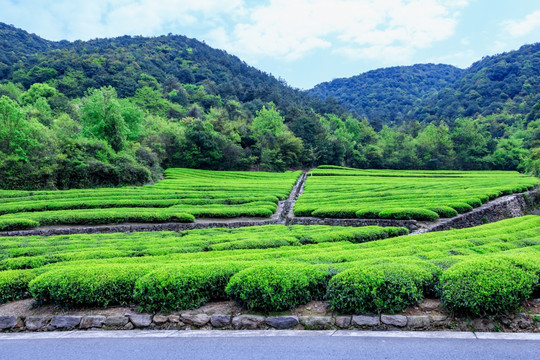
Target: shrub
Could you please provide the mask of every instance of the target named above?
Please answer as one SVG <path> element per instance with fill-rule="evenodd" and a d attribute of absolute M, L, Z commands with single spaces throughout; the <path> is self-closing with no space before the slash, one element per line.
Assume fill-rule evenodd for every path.
<path fill-rule="evenodd" d="M 392 312 L 401 310 L 408 306 L 416 303 L 422 299 L 424 289 L 434 282 L 435 276 L 430 267 L 413 264 L 381 263 L 383 264 L 360 266 L 343 271 L 332 278 L 329 283 L 327 294 L 331 307 L 335 310 L 346 313 L 359 313 L 388 311 Z"/>
<path fill-rule="evenodd" d="M 240 264 L 228 263 L 221 264 L 188 266 L 190 265 L 170 266 L 151 272 L 137 281 L 134 294 L 135 299 L 142 311 L 164 311 L 196 308 L 211 300 L 221 300 L 226 298 L 225 288 L 231 277 L 242 268 Z"/>
<path fill-rule="evenodd" d="M 437 206 L 429 209 L 430 210 L 437 213 L 440 217 L 445 218 L 450 218 L 454 217 L 458 215 L 458 211 L 451 207 L 447 206 Z"/>
<path fill-rule="evenodd" d="M 37 221 L 22 218 L 20 219 L 4 219 L 0 220 L 0 231 L 7 231 L 16 230 L 29 229 L 34 228 L 40 226 L 40 223 Z"/>
<path fill-rule="evenodd" d="M 466 203 L 453 203 L 448 205 L 448 206 L 454 208 L 457 212 L 461 214 L 464 213 L 471 211 L 473 208 L 472 206 Z"/>
<path fill-rule="evenodd" d="M 0 272 L 0 305 L 6 302 L 24 298 L 28 296 L 28 285 L 31 280 L 36 277 L 37 273 L 35 270 L 12 270 L 8 271 L 4 271 Z"/>
<path fill-rule="evenodd" d="M 534 286 L 538 279 L 538 275 L 533 272 L 522 269 L 501 258 L 492 258 L 487 257 L 469 260 L 459 263 L 446 270 L 441 277 L 442 302 L 451 310 L 455 312 L 482 316 L 491 314 L 504 313 L 514 310 L 520 303 L 531 295 Z"/>
<path fill-rule="evenodd" d="M 312 212 L 312 216 L 322 218 L 326 217 L 335 218 L 355 218 L 357 209 L 353 208 L 341 208 L 323 207 Z"/>
<path fill-rule="evenodd" d="M 377 210 L 360 210 L 356 212 L 355 215 L 357 218 L 368 219 L 373 219 L 378 218 L 379 214 L 379 211 Z"/>
<path fill-rule="evenodd" d="M 119 265 L 103 265 L 98 267 L 86 266 L 68 266 L 46 272 L 33 280 L 28 286 L 32 295 L 39 303 L 52 302 L 63 308 L 68 308 L 84 306 L 92 306 L 105 307 L 118 304 L 123 305 L 133 303 L 133 292 L 136 280 L 146 274 L 149 270 L 148 266 L 139 266 L 135 265 L 125 266 Z"/>
<path fill-rule="evenodd" d="M 287 310 L 315 299 L 322 299 L 328 279 L 328 272 L 321 268 L 317 268 L 309 265 L 265 265 L 246 269 L 233 276 L 226 288 L 227 294 L 236 300 L 239 304 L 248 309 L 255 309 L 267 312 Z"/>
<path fill-rule="evenodd" d="M 434 221 L 440 217 L 436 212 L 430 210 L 424 209 L 418 209 L 410 208 L 408 209 L 400 209 L 384 210 L 379 213 L 379 217 L 388 219 L 409 220 L 413 219 L 418 220 Z"/>

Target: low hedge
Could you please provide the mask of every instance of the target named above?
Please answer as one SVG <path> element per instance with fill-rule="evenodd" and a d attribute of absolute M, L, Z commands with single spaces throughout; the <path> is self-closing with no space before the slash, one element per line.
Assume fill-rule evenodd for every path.
<path fill-rule="evenodd" d="M 0 305 L 7 302 L 24 298 L 28 296 L 28 288 L 29 282 L 37 276 L 38 272 L 34 270 L 9 270 L 9 271 L 0 271 Z"/>
<path fill-rule="evenodd" d="M 405 209 L 390 209 L 379 212 L 379 217 L 385 219 L 410 220 L 412 219 L 419 220 L 433 221 L 439 218 L 439 215 L 435 212 L 430 210 L 418 208 L 409 208 Z"/>
<path fill-rule="evenodd" d="M 357 208 L 335 207 L 337 208 L 329 207 L 323 207 L 316 210 L 311 213 L 312 216 L 322 218 L 326 217 L 333 218 L 355 218 L 356 216 Z"/>
<path fill-rule="evenodd" d="M 152 271 L 137 281 L 134 293 L 135 301 L 139 304 L 141 311 L 165 311 L 197 308 L 209 301 L 226 299 L 225 289 L 231 277 L 241 269 L 242 265 L 235 263 L 223 263 L 221 264 L 168 266 L 158 270 Z"/>
<path fill-rule="evenodd" d="M 334 276 L 328 284 L 327 297 L 333 309 L 345 313 L 367 313 L 372 312 L 379 313 L 385 311 L 393 312 L 401 310 L 422 300 L 424 292 L 431 288 L 436 281 L 436 270 L 428 264 L 416 264 L 382 263 L 355 267 L 344 271 Z"/>
<path fill-rule="evenodd" d="M 454 217 L 458 215 L 458 211 L 455 209 L 451 207 L 447 206 L 435 206 L 428 209 L 438 214 L 440 217 L 445 218 L 450 218 Z"/>
<path fill-rule="evenodd" d="M 244 307 L 248 309 L 261 310 L 266 312 L 287 310 L 308 302 L 312 300 L 319 300 L 323 298 L 329 276 L 327 270 L 309 265 L 265 265 L 248 268 L 233 276 L 226 288 L 226 293 Z"/>
<path fill-rule="evenodd" d="M 38 221 L 27 219 L 22 218 L 20 219 L 0 219 L 0 231 L 22 230 L 35 228 L 40 226 L 40 223 Z"/>
<path fill-rule="evenodd" d="M 521 302 L 529 297 L 538 281 L 538 273 L 522 268 L 511 262 L 500 257 L 496 258 L 482 257 L 461 262 L 447 269 L 441 276 L 442 303 L 449 309 L 458 313 L 480 316 L 502 313 L 507 313 L 517 308 Z"/>
<path fill-rule="evenodd" d="M 470 204 L 458 202 L 457 203 L 453 203 L 446 205 L 456 210 L 460 214 L 468 212 L 474 209 L 473 208 Z"/>
<path fill-rule="evenodd" d="M 107 307 L 109 305 L 124 305 L 133 303 L 133 293 L 136 281 L 150 271 L 149 267 L 143 265 L 139 266 L 135 265 L 126 266 L 118 265 L 102 265 L 98 267 L 90 266 L 67 266 L 49 271 L 39 276 L 30 282 L 29 287 L 30 292 L 39 304 L 51 302 L 63 308 L 69 308 L 87 306 Z"/>

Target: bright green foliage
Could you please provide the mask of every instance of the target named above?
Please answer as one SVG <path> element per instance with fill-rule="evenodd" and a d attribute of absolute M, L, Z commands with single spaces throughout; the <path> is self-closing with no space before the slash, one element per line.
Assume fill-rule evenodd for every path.
<path fill-rule="evenodd" d="M 133 303 L 133 294 L 136 280 L 149 271 L 149 267 L 141 266 L 132 266 L 128 268 L 118 265 L 111 265 L 107 266 L 93 267 L 83 267 L 65 268 L 47 272 L 32 280 L 29 284 L 29 288 L 32 295 L 39 303 L 52 302 L 64 308 L 68 308 L 84 306 L 94 306 L 105 307 L 118 304 L 123 305 Z"/>
<path fill-rule="evenodd" d="M 158 223 L 163 222 L 191 222 L 198 218 L 232 218 L 244 216 L 253 217 L 271 217 L 277 208 L 278 201 L 288 197 L 301 172 L 270 173 L 258 172 L 222 172 L 188 169 L 168 169 L 164 180 L 152 186 L 91 189 L 76 189 L 65 191 L 0 191 L 0 231 L 50 225 L 73 224 L 88 225 L 130 222 Z"/>
<path fill-rule="evenodd" d="M 379 218 L 387 218 L 401 220 L 408 220 L 412 219 L 432 221 L 438 219 L 439 215 L 435 212 L 427 209 L 416 209 L 418 208 L 402 209 L 397 208 L 389 210 L 384 210 L 378 213 Z"/>
<path fill-rule="evenodd" d="M 518 262 L 506 261 L 500 257 L 484 259 L 474 259 L 454 265 L 444 272 L 441 278 L 442 301 L 449 309 L 461 313 L 468 313 L 479 316 L 510 312 L 518 307 L 521 301 L 525 300 L 531 295 L 534 288 L 539 282 L 538 263 L 535 271 L 520 267 Z M 540 258 L 536 254 L 535 259 Z"/>
<path fill-rule="evenodd" d="M 270 225 L 266 226 L 234 229 L 210 229 L 186 231 L 182 233 L 170 232 L 57 236 L 47 237 L 15 237 L 5 238 L 2 243 L 0 269 L 33 269 L 44 274 L 34 281 L 31 287 L 33 296 L 42 302 L 53 302 L 63 307 L 84 306 L 102 306 L 137 301 L 146 310 L 177 309 L 198 306 L 207 301 L 226 298 L 225 288 L 229 278 L 242 269 L 256 265 L 258 261 L 282 256 L 279 249 L 290 249 L 298 255 L 304 254 L 303 247 L 324 246 L 328 243 L 351 244 L 342 240 L 365 241 L 406 233 L 406 229 L 373 227 L 365 228 L 338 228 L 330 226 L 296 226 Z M 0 292 L 0 298 L 11 299 L 13 295 L 11 289 L 15 286 L 26 289 L 35 275 L 18 279 L 16 270 L 0 271 L 6 280 L 5 292 Z M 242 253 L 235 249 L 255 249 L 265 251 L 270 248 L 276 248 L 277 253 L 259 254 Z M 324 287 L 319 287 L 318 294 L 324 293 Z M 134 294 L 135 281 L 139 278 L 136 289 Z M 216 252 L 216 257 L 205 255 Z M 177 256 L 188 255 L 184 260 Z M 226 259 L 230 253 L 231 260 Z M 310 243 L 319 245 L 303 245 Z"/>
<path fill-rule="evenodd" d="M 437 268 L 426 263 L 421 264 L 415 263 L 403 263 L 397 262 L 355 267 L 344 271 L 332 278 L 328 286 L 328 298 L 333 309 L 346 313 L 392 312 L 399 311 L 422 300 L 425 289 L 433 285 L 436 276 Z"/>
<path fill-rule="evenodd" d="M 372 218 L 411 219 L 432 221 L 440 217 L 452 217 L 471 210 L 494 198 L 528 190 L 539 184 L 540 180 L 514 172 L 492 171 L 471 171 L 375 170 L 363 170 L 333 166 L 322 166 L 309 172 L 303 193 L 295 204 L 294 213 L 298 216 L 308 216 L 342 218 Z"/>
<path fill-rule="evenodd" d="M 287 168 L 299 165 L 298 156 L 303 150 L 302 141 L 293 134 L 284 123 L 284 119 L 276 109 L 274 104 L 271 102 L 269 108 L 264 107 L 256 113 L 258 114 L 253 121 L 252 126 L 253 134 L 257 141 L 256 145 L 259 152 L 260 164 L 262 170 L 271 171 L 282 171 Z"/>
<path fill-rule="evenodd" d="M 288 246 L 298 247 L 304 244 L 317 244 L 348 241 L 355 243 L 370 241 L 409 233 L 406 228 L 371 226 L 365 227 L 299 226 L 268 225 L 264 226 L 233 229 L 215 229 L 193 230 L 180 233 L 174 232 L 127 233 L 99 234 L 87 235 L 81 234 L 66 236 L 62 235 L 46 237 L 33 236 L 3 238 L 1 247 L 0 270 L 37 268 L 50 263 L 97 259 L 107 259 L 127 257 L 137 258 L 170 255 L 180 253 L 196 253 L 214 251 L 249 249 L 267 249 Z"/>
<path fill-rule="evenodd" d="M 31 280 L 36 277 L 37 273 L 35 270 L 12 270 L 8 271 L 0 271 L 0 304 L 10 301 L 21 299 L 27 297 L 28 293 L 28 285 Z"/>
<path fill-rule="evenodd" d="M 202 265 L 198 264 L 193 266 L 186 265 L 180 266 L 168 266 L 149 273 L 137 281 L 134 296 L 135 300 L 143 311 L 165 311 L 197 308 L 210 301 L 223 300 L 227 298 L 225 290 L 230 278 L 243 267 L 238 264 L 232 263 L 224 264 Z"/>
<path fill-rule="evenodd" d="M 92 90 L 83 100 L 83 105 L 81 109 L 81 120 L 85 134 L 106 141 L 117 151 L 123 149 L 127 139 L 128 127 L 121 111 L 121 106 L 117 98 L 116 90 L 109 86 L 108 88 L 96 89 Z"/>
<path fill-rule="evenodd" d="M 18 229 L 30 229 L 39 226 L 39 222 L 38 222 L 34 220 L 22 218 L 17 218 L 15 219 L 10 219 L 12 220 L 7 219 L 2 221 L 0 224 L 0 231 L 8 231 Z"/>
<path fill-rule="evenodd" d="M 137 304 L 146 309 L 177 309 L 197 306 L 203 302 L 226 297 L 227 279 L 244 270 L 254 276 L 240 276 L 243 280 L 231 285 L 231 295 L 247 306 L 258 307 L 270 298 L 276 307 L 284 309 L 300 303 L 304 294 L 299 289 L 308 289 L 311 299 L 324 300 L 327 287 L 323 278 L 352 269 L 375 269 L 368 274 L 382 273 L 396 287 L 383 287 L 378 293 L 377 306 L 368 311 L 394 310 L 425 296 L 440 296 L 442 289 L 438 282 L 440 272 L 469 260 L 508 264 L 533 276 L 529 290 L 539 286 L 540 264 L 540 216 L 526 216 L 466 229 L 436 232 L 410 236 L 395 236 L 408 232 L 399 228 L 346 228 L 327 226 L 291 226 L 275 225 L 230 229 L 210 229 L 172 232 L 78 235 L 43 237 L 4 237 L 0 243 L 0 276 L 5 276 L 6 292 L 0 292 L 0 298 L 11 299 L 10 284 L 15 283 L 23 290 L 35 275 L 17 281 L 14 270 L 32 269 L 30 274 L 43 274 L 33 287 L 35 295 L 44 301 L 52 301 L 61 306 L 72 306 L 126 302 Z M 334 277 L 333 289 L 326 295 L 339 311 L 355 311 L 352 306 L 368 306 L 351 300 L 357 298 L 350 288 L 339 288 L 339 274 Z M 259 268 L 268 276 L 257 276 L 258 271 L 249 268 Z M 451 283 L 449 279 L 446 283 L 447 292 Z M 316 287 L 310 279 L 318 279 Z"/>
<path fill-rule="evenodd" d="M 266 311 L 279 311 L 286 310 L 311 301 L 323 298 L 329 276 L 323 269 L 305 265 L 263 265 L 249 268 L 238 273 L 232 277 L 226 289 L 227 294 L 245 308 Z"/>

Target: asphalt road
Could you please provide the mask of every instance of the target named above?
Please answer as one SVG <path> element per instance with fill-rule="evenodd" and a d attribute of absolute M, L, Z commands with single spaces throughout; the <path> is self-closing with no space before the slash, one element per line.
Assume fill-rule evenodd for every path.
<path fill-rule="evenodd" d="M 533 337 L 532 340 L 494 339 L 479 339 L 471 333 L 464 333 L 464 336 L 451 336 L 401 337 L 388 337 L 383 333 L 364 334 L 360 332 L 353 333 L 325 332 L 307 334 L 288 332 L 286 336 L 280 336 L 277 331 L 272 334 L 249 333 L 212 335 L 211 332 L 198 332 L 201 334 L 178 335 L 162 333 L 135 334 L 131 333 L 100 333 L 93 337 L 91 333 L 55 335 L 26 334 L 0 337 L 0 359 L 12 360 L 25 359 L 47 360 L 72 359 L 81 360 L 112 359 L 116 360 L 125 359 L 187 359 L 191 360 L 206 359 L 233 359 L 238 360 L 251 359 L 294 360 L 341 359 L 420 359 L 424 360 L 435 359 L 439 360 L 472 359 L 540 359 L 540 336 Z"/>

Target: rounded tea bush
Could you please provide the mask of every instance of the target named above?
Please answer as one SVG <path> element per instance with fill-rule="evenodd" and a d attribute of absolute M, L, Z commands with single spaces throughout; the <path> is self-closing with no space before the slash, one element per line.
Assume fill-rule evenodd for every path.
<path fill-rule="evenodd" d="M 133 292 L 136 281 L 150 270 L 148 266 L 125 266 L 113 264 L 115 265 L 85 266 L 68 266 L 46 272 L 32 280 L 29 285 L 30 294 L 40 303 L 46 303 L 51 302 L 63 308 L 69 308 L 87 306 L 107 307 L 109 305 L 123 305 L 133 303 Z"/>
<path fill-rule="evenodd" d="M 263 265 L 245 269 L 232 277 L 226 289 L 227 294 L 245 308 L 261 310 L 266 312 L 287 310 L 315 299 L 322 299 L 328 278 L 328 271 L 309 265 Z"/>
<path fill-rule="evenodd" d="M 454 217 L 458 215 L 458 211 L 451 207 L 445 206 L 438 206 L 428 209 L 435 212 L 441 217 L 444 218 L 450 218 Z"/>
<path fill-rule="evenodd" d="M 381 218 L 386 219 L 409 220 L 413 219 L 418 220 L 433 221 L 439 218 L 439 216 L 436 212 L 426 209 L 416 208 L 411 208 L 409 209 L 390 209 L 379 212 L 378 216 Z"/>
<path fill-rule="evenodd" d="M 226 298 L 225 288 L 232 276 L 241 269 L 241 266 L 233 263 L 201 265 L 191 265 L 168 266 L 149 273 L 137 281 L 134 293 L 135 300 L 143 311 L 165 311 L 197 308 L 211 300 L 221 300 Z"/>
<path fill-rule="evenodd" d="M 441 279 L 442 302 L 449 309 L 458 313 L 469 314 L 480 316 L 509 312 L 515 309 L 520 303 L 531 295 L 534 287 L 538 280 L 537 273 L 519 267 L 501 258 L 480 258 L 459 263 L 449 268 L 442 274 Z"/>
<path fill-rule="evenodd" d="M 8 219 L 0 220 L 0 231 L 7 231 L 16 230 L 31 229 L 40 226 L 40 223 L 37 221 L 22 218 L 20 219 Z"/>
<path fill-rule="evenodd" d="M 424 289 L 430 287 L 435 277 L 435 272 L 429 265 L 409 264 L 383 263 L 356 267 L 344 271 L 334 276 L 329 282 L 327 294 L 331 307 L 335 310 L 345 313 L 363 313 L 388 311 L 392 312 L 399 311 L 410 305 L 414 304 L 423 299 Z"/>
<path fill-rule="evenodd" d="M 6 303 L 6 302 L 23 298 L 27 296 L 28 290 L 28 285 L 31 280 L 37 276 L 37 272 L 34 270 L 8 270 L 6 271 L 0 271 L 0 304 Z"/>

